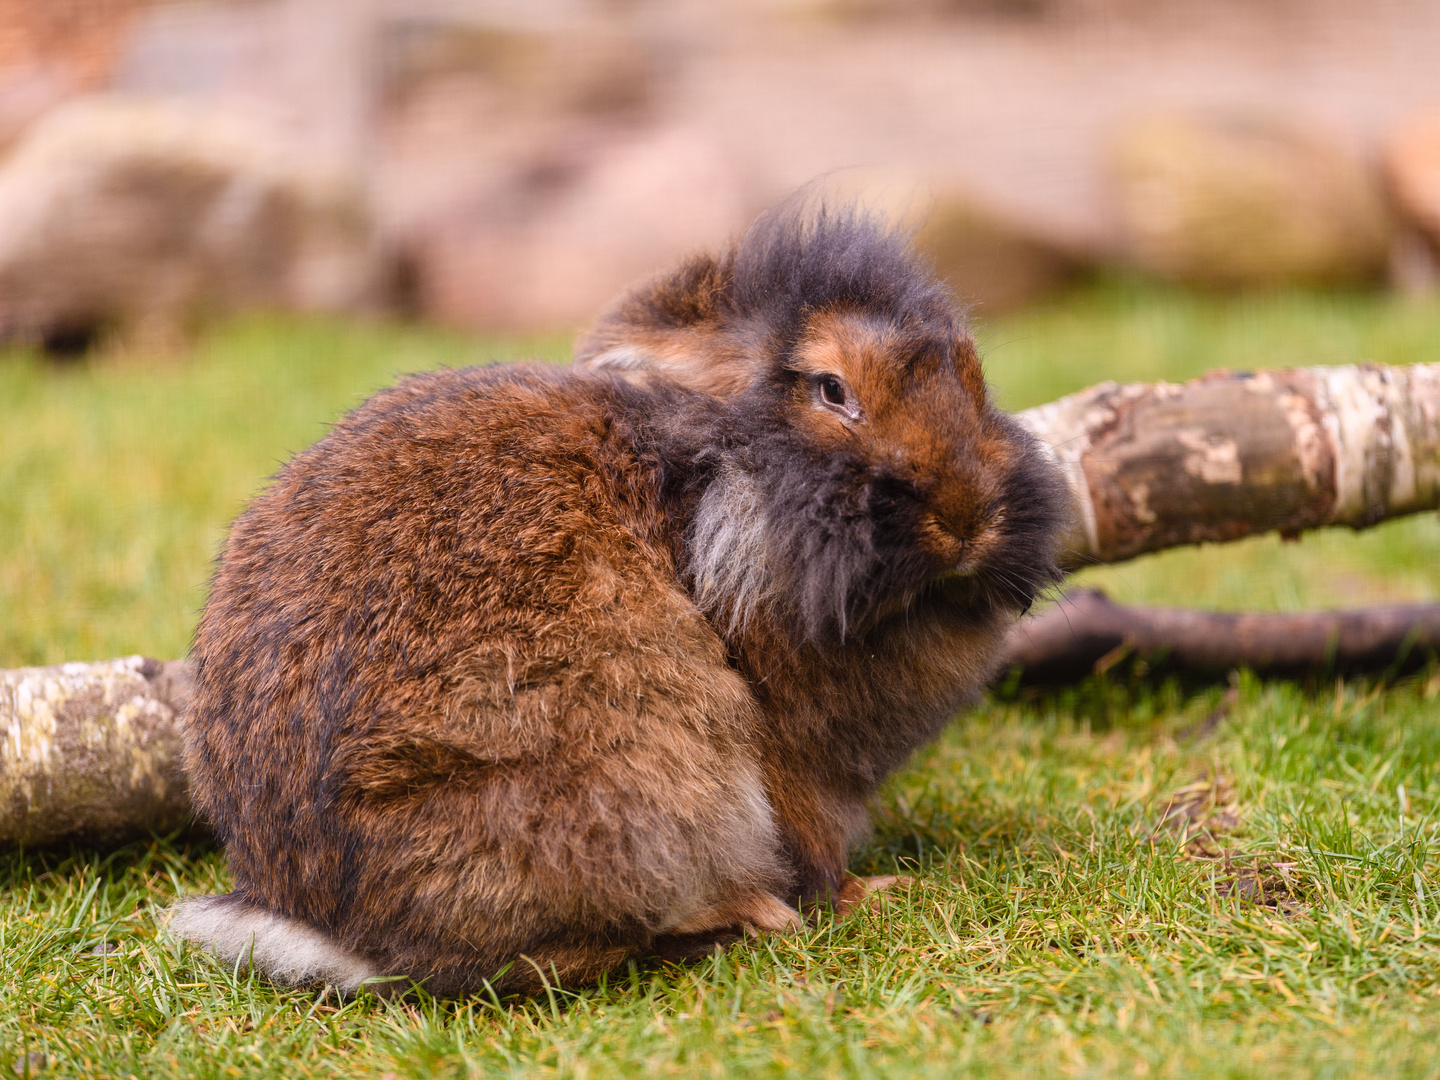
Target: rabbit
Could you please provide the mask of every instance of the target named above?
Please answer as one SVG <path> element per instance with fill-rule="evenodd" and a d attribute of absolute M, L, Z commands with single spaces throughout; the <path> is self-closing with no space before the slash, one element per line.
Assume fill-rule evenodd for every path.
<path fill-rule="evenodd" d="M 858 209 L 780 205 L 719 256 L 697 257 L 625 296 L 580 343 L 575 366 L 503 365 L 421 373 L 377 394 L 282 468 L 229 532 L 193 642 L 195 685 L 185 752 L 195 805 L 227 847 L 235 891 L 180 901 L 169 915 L 172 932 L 287 984 L 327 983 L 341 991 L 419 985 L 431 994 L 536 993 L 547 984 L 586 985 L 644 955 L 691 955 L 744 932 L 796 930 L 809 912 L 853 903 L 867 887 L 845 871 L 876 787 L 984 687 L 1007 627 L 1059 578 L 1054 555 L 1065 502 L 1053 455 L 992 404 L 962 312 L 901 232 Z"/>

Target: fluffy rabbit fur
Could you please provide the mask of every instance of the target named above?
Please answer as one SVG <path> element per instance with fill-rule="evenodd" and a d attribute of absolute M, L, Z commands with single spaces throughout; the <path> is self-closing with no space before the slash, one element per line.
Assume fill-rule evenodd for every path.
<path fill-rule="evenodd" d="M 742 929 L 798 926 L 800 907 L 845 895 L 847 853 L 866 825 L 866 797 L 983 686 L 1007 626 L 1054 579 L 1060 483 L 1042 448 L 989 402 L 975 349 L 950 296 L 899 235 L 859 213 L 789 207 L 768 213 L 725 255 L 696 259 L 625 298 L 580 345 L 577 367 L 507 366 L 423 373 L 375 396 L 286 466 L 231 530 L 197 633 L 188 761 L 195 803 L 227 845 L 236 891 L 178 904 L 170 926 L 232 961 L 251 962 L 286 983 L 326 981 L 351 991 L 369 976 L 404 977 L 442 995 L 586 982 L 640 954 L 714 941 Z"/>

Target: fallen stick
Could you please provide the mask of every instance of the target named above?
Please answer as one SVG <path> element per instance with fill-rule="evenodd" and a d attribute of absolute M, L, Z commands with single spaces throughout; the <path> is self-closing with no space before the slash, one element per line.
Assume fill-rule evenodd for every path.
<path fill-rule="evenodd" d="M 1066 543 L 1069 566 L 1122 561 L 1147 552 L 1188 544 L 1226 541 L 1274 530 L 1288 536 L 1324 526 L 1368 527 L 1388 518 L 1440 508 L 1440 363 L 1403 367 L 1372 365 L 1306 368 L 1250 373 L 1215 372 L 1185 384 L 1103 384 L 1017 415 L 1050 449 L 1065 472 L 1072 493 L 1072 520 Z"/>
<path fill-rule="evenodd" d="M 190 811 L 181 761 L 184 713 L 191 678 L 188 661 L 161 662 L 140 657 L 0 672 L 0 845 L 40 846 L 70 839 L 102 846 L 186 825 Z M 1130 607 L 1115 604 L 1097 590 L 1073 590 L 1048 610 L 1017 625 L 1007 641 L 1002 679 L 1018 665 L 1025 684 L 1069 683 L 1132 656 L 1190 671 L 1217 674 L 1243 667 L 1265 674 L 1398 669 L 1440 654 L 1440 603 L 1289 614 L 1228 614 L 1182 609 Z"/>
<path fill-rule="evenodd" d="M 190 684 L 188 661 L 161 662 L 137 656 L 118 660 L 0 671 L 0 845 L 44 845 L 67 839 L 105 845 L 180 826 L 189 819 L 190 807 L 181 760 L 183 715 Z"/>
<path fill-rule="evenodd" d="M 1237 374 L 1218 372 L 1186 384 L 1102 384 L 1018 416 L 1049 447 L 1070 483 L 1073 507 L 1067 543 L 1068 563 L 1113 562 L 1175 545 L 1228 540 L 1276 529 L 1287 535 L 1332 524 L 1363 528 L 1386 518 L 1440 508 L 1440 363 L 1407 367 L 1357 366 Z M 179 751 L 189 666 L 136 658 L 0 672 L 0 845 L 42 845 L 69 839 L 106 843 L 174 828 L 189 818 Z M 1232 660 L 1226 652 L 1258 620 L 1302 616 L 1213 616 L 1192 612 L 1153 614 L 1148 638 L 1135 627 L 1121 628 L 1116 606 L 1081 599 L 1022 626 L 1011 639 L 1013 661 L 1023 664 L 1027 679 L 1065 666 L 1081 675 L 1119 647 L 1161 651 L 1208 671 L 1243 664 L 1279 672 L 1290 652 Z M 1316 615 L 1318 631 L 1292 623 L 1285 635 L 1325 643 L 1335 631 L 1336 658 L 1371 656 L 1362 645 L 1376 625 L 1368 612 Z M 1097 629 L 1076 633 L 1081 606 L 1095 614 Z M 1184 647 L 1166 644 L 1165 634 L 1189 633 Z M 1224 640 L 1204 645 L 1205 628 L 1213 628 Z M 1067 650 L 1090 660 L 1061 661 Z"/>
<path fill-rule="evenodd" d="M 1132 657 L 1186 671 L 1216 675 L 1242 667 L 1267 675 L 1338 672 L 1400 670 L 1413 668 L 1440 653 L 1440 603 L 1281 614 L 1235 614 L 1171 608 L 1129 607 L 1115 604 L 1099 591 L 1079 588 L 1066 594 L 1054 607 L 1015 626 L 1005 648 L 1007 669 L 1020 668 L 1021 681 L 1034 685 L 1072 682 Z"/>

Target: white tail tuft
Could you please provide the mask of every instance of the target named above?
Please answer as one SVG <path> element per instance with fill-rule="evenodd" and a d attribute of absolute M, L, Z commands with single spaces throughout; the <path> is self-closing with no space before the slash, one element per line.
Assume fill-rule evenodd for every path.
<path fill-rule="evenodd" d="M 278 982 L 293 986 L 326 983 L 347 995 L 353 995 L 365 980 L 382 975 L 368 960 L 344 948 L 323 933 L 304 924 L 248 904 L 231 894 L 184 898 L 169 909 L 164 923 L 171 934 L 191 941 L 227 963 L 249 965 Z"/>

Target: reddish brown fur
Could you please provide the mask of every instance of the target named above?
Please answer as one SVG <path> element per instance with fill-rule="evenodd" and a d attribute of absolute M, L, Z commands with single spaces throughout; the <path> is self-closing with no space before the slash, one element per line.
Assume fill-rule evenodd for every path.
<path fill-rule="evenodd" d="M 876 302 L 795 303 L 793 325 L 750 317 L 726 290 L 744 284 L 725 261 L 700 260 L 631 299 L 590 338 L 631 358 L 612 375 L 528 368 L 451 371 L 419 376 L 375 397 L 288 465 L 234 527 L 197 632 L 189 761 L 196 800 L 229 847 L 238 902 L 318 930 L 380 971 L 422 980 L 433 993 L 466 993 L 484 984 L 533 991 L 545 976 L 587 982 L 646 949 L 681 956 L 747 927 L 778 929 L 797 919 L 792 905 L 862 897 L 844 869 L 876 786 L 981 687 L 1013 614 L 1051 579 L 1057 481 L 1026 436 L 989 404 L 972 343 L 939 294 L 885 243 L 853 228 L 842 239 L 879 249 L 875 295 L 900 295 L 920 315 L 885 316 Z M 844 410 L 818 395 L 831 377 L 846 384 Z M 704 575 L 734 571 L 716 600 Z"/>
<path fill-rule="evenodd" d="M 293 461 L 235 525 L 195 641 L 198 687 L 189 749 L 195 801 L 221 828 L 240 891 L 249 902 L 325 930 L 384 969 L 426 980 L 440 993 L 474 989 L 524 953 L 570 980 L 589 979 L 646 945 L 669 924 L 784 883 L 750 745 L 759 722 L 748 686 L 724 662 L 723 647 L 677 582 L 652 463 L 638 459 L 602 386 L 535 373 L 469 371 L 422 376 L 378 397 Z M 532 987 L 533 968 L 521 963 L 502 983 Z"/>

